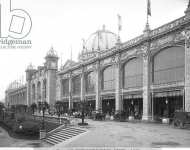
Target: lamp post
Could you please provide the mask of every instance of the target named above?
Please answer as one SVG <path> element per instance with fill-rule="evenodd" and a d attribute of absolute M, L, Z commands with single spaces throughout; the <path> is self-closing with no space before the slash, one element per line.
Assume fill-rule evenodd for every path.
<path fill-rule="evenodd" d="M 45 127 L 44 118 L 45 108 L 45 104 L 43 100 L 42 105 L 42 116 L 43 114 L 42 119 L 42 128 L 44 131 Z"/>
<path fill-rule="evenodd" d="M 46 137 L 45 124 L 44 119 L 45 115 L 44 117 L 45 106 L 45 102 L 43 102 L 45 101 L 41 102 L 42 112 L 43 113 L 42 118 L 42 127 L 40 131 L 40 139 L 44 139 Z"/>

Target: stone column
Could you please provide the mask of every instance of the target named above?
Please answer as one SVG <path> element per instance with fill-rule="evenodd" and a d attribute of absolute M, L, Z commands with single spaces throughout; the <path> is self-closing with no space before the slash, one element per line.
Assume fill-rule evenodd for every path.
<path fill-rule="evenodd" d="M 38 104 L 38 90 L 37 83 L 39 82 L 36 82 L 35 85 L 35 103 Z"/>
<path fill-rule="evenodd" d="M 186 111 L 190 112 L 190 29 L 188 29 L 187 31 L 186 29 L 185 36 L 185 111 Z"/>
<path fill-rule="evenodd" d="M 101 109 L 102 105 L 101 104 L 100 94 L 101 88 L 100 73 L 100 64 L 99 60 L 96 64 L 95 70 L 95 74 L 96 78 L 95 76 L 96 80 L 95 88 L 96 96 L 96 110 L 97 110 Z"/>
<path fill-rule="evenodd" d="M 73 108 L 72 95 L 72 74 L 70 72 L 69 77 L 69 109 L 72 109 Z"/>
<path fill-rule="evenodd" d="M 82 102 L 85 98 L 85 86 L 84 88 L 85 84 L 85 80 L 84 77 L 85 79 L 84 74 L 84 68 L 82 68 L 81 79 L 81 100 Z"/>
<path fill-rule="evenodd" d="M 28 83 L 26 84 L 27 86 L 26 95 L 27 93 L 26 99 L 27 103 L 26 101 L 27 106 L 31 105 L 31 81 L 30 80 L 26 82 Z"/>
<path fill-rule="evenodd" d="M 62 99 L 62 97 L 63 93 L 62 95 L 63 91 L 62 82 L 61 76 L 58 75 L 56 82 L 56 101 L 61 101 Z"/>
<path fill-rule="evenodd" d="M 43 81 L 44 80 L 40 81 L 41 85 L 41 92 L 40 90 L 41 94 L 40 92 L 41 97 L 41 101 L 45 101 L 43 93 L 44 88 L 43 90 Z"/>
<path fill-rule="evenodd" d="M 150 68 L 150 57 L 148 53 L 149 49 L 149 46 L 146 46 L 143 54 L 143 115 L 142 120 L 151 120 L 151 104 L 150 89 L 150 70 L 149 72 Z"/>
<path fill-rule="evenodd" d="M 115 60 L 115 65 L 114 63 L 115 69 L 115 107 L 116 105 L 115 110 L 117 111 L 121 111 L 123 108 L 123 103 L 121 97 L 121 80 L 122 82 L 121 77 L 121 65 L 120 58 L 120 54 L 117 54 Z"/>

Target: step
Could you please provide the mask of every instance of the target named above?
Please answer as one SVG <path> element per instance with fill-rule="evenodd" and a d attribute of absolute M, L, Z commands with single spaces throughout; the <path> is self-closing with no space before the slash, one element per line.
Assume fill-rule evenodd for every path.
<path fill-rule="evenodd" d="M 72 131 L 81 132 L 85 132 L 87 130 L 78 129 L 70 128 L 67 130 Z"/>
<path fill-rule="evenodd" d="M 69 136 L 59 135 L 53 135 L 49 138 L 54 137 L 64 140 L 71 138 L 73 136 Z"/>
<path fill-rule="evenodd" d="M 59 133 L 54 134 L 56 135 L 60 135 L 73 137 L 74 136 L 79 134 L 75 134 L 66 132 L 61 132 Z"/>
<path fill-rule="evenodd" d="M 73 130 L 62 130 L 59 132 L 64 133 L 82 133 L 86 131 L 81 131 L 77 130 L 79 131 Z"/>
<path fill-rule="evenodd" d="M 51 139 L 47 139 L 45 140 L 48 144 L 49 143 L 53 145 L 60 143 L 56 141 L 57 140 Z"/>
<path fill-rule="evenodd" d="M 52 133 L 54 134 L 48 136 L 44 141 L 45 141 L 50 144 L 54 145 L 67 140 L 73 138 L 73 137 L 81 134 L 82 133 L 86 132 L 86 130 L 81 129 L 77 128 L 70 127 L 62 129 L 61 130 L 55 133 Z"/>
<path fill-rule="evenodd" d="M 86 131 L 84 130 L 79 128 L 67 127 L 69 128 L 65 128 L 61 130 L 69 130 L 82 131 Z"/>
<path fill-rule="evenodd" d="M 49 139 L 56 140 L 58 142 L 62 142 L 62 140 L 56 137 L 50 136 L 52 137 L 46 138 Z"/>
<path fill-rule="evenodd" d="M 70 127 L 69 129 L 68 127 L 68 129 L 80 131 L 87 131 L 83 129 Z"/>

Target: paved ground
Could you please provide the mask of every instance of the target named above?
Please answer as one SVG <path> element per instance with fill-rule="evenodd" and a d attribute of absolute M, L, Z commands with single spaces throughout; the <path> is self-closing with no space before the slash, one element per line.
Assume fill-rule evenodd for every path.
<path fill-rule="evenodd" d="M 73 147 L 153 147 L 157 148 L 162 147 L 190 147 L 190 130 L 184 129 L 175 129 L 171 126 L 162 124 L 144 123 L 136 123 L 122 122 L 104 121 L 106 122 L 88 120 L 89 126 L 89 132 L 84 135 L 77 138 L 72 141 L 65 143 L 64 142 L 60 144 L 55 146 L 54 148 Z"/>
<path fill-rule="evenodd" d="M 86 120 L 89 124 L 88 129 L 90 131 L 81 136 L 77 137 L 73 140 L 61 143 L 51 148 L 56 150 L 65 148 L 78 147 L 153 147 L 157 148 L 162 147 L 190 147 L 190 130 L 184 129 L 175 129 L 171 126 L 161 124 L 143 123 L 116 122 L 112 121 L 98 121 Z M 9 136 L 6 131 L 0 128 L 0 147 L 43 147 L 50 148 L 50 145 L 42 143 L 38 140 L 24 140 L 14 139 Z"/>

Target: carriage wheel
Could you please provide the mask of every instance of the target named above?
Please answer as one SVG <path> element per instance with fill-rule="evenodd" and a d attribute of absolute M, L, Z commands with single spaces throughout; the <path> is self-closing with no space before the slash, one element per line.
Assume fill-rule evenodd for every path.
<path fill-rule="evenodd" d="M 173 123 L 174 127 L 175 127 L 179 128 L 180 126 L 181 121 L 177 119 L 173 121 L 175 122 Z"/>

